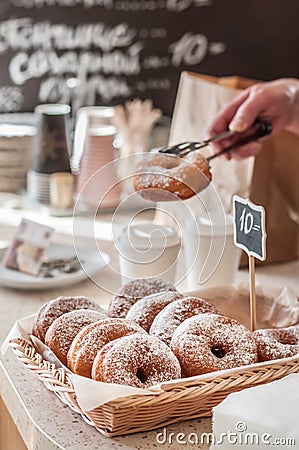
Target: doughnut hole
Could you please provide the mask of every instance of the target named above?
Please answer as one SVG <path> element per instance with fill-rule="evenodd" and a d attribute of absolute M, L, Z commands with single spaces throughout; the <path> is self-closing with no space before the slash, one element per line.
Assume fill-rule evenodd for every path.
<path fill-rule="evenodd" d="M 223 346 L 219 345 L 212 345 L 210 351 L 211 349 L 212 354 L 217 358 L 222 358 L 226 355 L 227 351 L 225 350 Z"/>
<path fill-rule="evenodd" d="M 144 384 L 148 379 L 148 375 L 144 370 L 143 368 L 138 368 L 136 373 L 136 377 Z"/>

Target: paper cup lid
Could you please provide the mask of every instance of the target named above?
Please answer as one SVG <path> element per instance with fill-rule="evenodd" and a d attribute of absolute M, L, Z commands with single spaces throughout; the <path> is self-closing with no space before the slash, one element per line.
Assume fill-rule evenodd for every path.
<path fill-rule="evenodd" d="M 35 127 L 34 126 L 18 124 L 7 124 L 5 123 L 0 125 L 0 136 L 3 137 L 16 137 L 33 136 L 35 135 L 37 131 Z"/>
<path fill-rule="evenodd" d="M 71 107 L 67 104 L 58 104 L 52 103 L 54 104 L 40 104 L 35 107 L 35 112 L 48 115 L 62 115 L 69 114 L 71 111 Z"/>
<path fill-rule="evenodd" d="M 82 114 L 86 114 L 90 116 L 98 117 L 103 118 L 111 118 L 115 115 L 115 111 L 113 107 L 101 106 L 87 106 L 85 107 L 80 107 L 78 111 L 78 115 Z"/>
<path fill-rule="evenodd" d="M 234 231 L 234 224 L 233 217 L 228 214 L 223 214 L 213 213 L 206 217 L 200 216 L 196 216 L 189 220 L 186 224 L 186 228 L 187 232 L 198 235 L 206 236 L 210 236 L 212 235 L 216 236 L 227 235 L 232 235 Z"/>
<path fill-rule="evenodd" d="M 148 249 L 149 247 L 154 248 L 169 247 L 177 245 L 181 242 L 180 236 L 176 230 L 172 227 L 168 226 L 163 226 L 150 223 L 143 223 L 145 224 L 132 225 L 124 229 L 118 240 L 120 245 L 138 249 Z"/>

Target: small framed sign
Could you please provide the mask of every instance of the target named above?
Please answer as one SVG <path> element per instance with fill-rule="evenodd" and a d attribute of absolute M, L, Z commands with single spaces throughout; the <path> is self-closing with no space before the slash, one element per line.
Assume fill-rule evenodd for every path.
<path fill-rule="evenodd" d="M 241 248 L 248 254 L 249 264 L 250 297 L 250 313 L 251 331 L 255 330 L 257 325 L 256 316 L 255 274 L 255 258 L 262 260 L 266 260 L 266 246 L 265 211 L 263 207 L 254 204 L 248 200 L 235 195 L 233 198 L 234 224 L 234 242 L 236 246 Z"/>
<path fill-rule="evenodd" d="M 236 246 L 241 248 L 248 254 L 260 260 L 266 260 L 266 246 L 265 211 L 262 206 L 258 206 L 247 200 L 246 200 L 236 195 L 233 198 L 234 222 L 234 241 Z"/>

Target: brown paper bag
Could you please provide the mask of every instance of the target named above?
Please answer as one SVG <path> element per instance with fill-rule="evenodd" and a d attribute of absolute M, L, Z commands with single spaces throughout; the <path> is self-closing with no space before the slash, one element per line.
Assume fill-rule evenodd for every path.
<path fill-rule="evenodd" d="M 299 137 L 286 131 L 263 139 L 262 150 L 255 160 L 251 158 L 241 161 L 227 161 L 222 158 L 213 161 L 212 167 L 213 175 L 213 181 L 224 205 L 225 210 L 229 213 L 232 203 L 232 195 L 237 194 L 244 197 L 249 196 L 252 201 L 265 207 L 266 211 L 267 245 L 267 257 L 266 262 L 281 262 L 297 259 L 299 255 L 299 179 L 298 175 L 299 161 Z M 199 140 L 205 137 L 205 132 L 219 110 L 242 90 L 258 81 L 235 77 L 227 77 L 219 78 L 187 72 L 182 72 L 170 132 L 170 143 L 175 143 L 187 140 Z M 243 258 L 243 263 L 247 264 L 247 260 Z"/>
<path fill-rule="evenodd" d="M 251 200 L 255 203 L 265 206 L 266 212 L 267 248 L 267 258 L 266 262 L 282 262 L 297 259 L 299 254 L 299 216 L 299 178 L 298 174 L 299 164 L 299 137 L 285 131 L 266 139 L 263 144 L 262 150 L 256 157 L 252 179 L 251 192 Z"/>

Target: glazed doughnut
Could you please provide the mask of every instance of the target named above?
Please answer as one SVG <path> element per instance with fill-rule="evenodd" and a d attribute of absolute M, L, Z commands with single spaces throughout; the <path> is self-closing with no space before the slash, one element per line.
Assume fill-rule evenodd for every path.
<path fill-rule="evenodd" d="M 180 378 L 181 374 L 180 364 L 171 350 L 162 342 L 158 339 L 146 333 L 142 334 L 137 333 L 114 340 L 107 344 L 100 350 L 95 359 L 92 368 L 92 378 L 97 381 L 128 385 L 140 388 L 148 388 L 156 384 L 174 379 Z"/>
<path fill-rule="evenodd" d="M 291 327 L 276 329 L 263 329 L 257 330 L 253 332 L 253 336 L 257 344 L 258 350 L 259 361 L 269 361 L 294 356 L 299 353 L 299 326 L 291 326 Z"/>
<path fill-rule="evenodd" d="M 141 278 L 133 280 L 129 282 L 120 289 L 116 295 L 112 298 L 108 307 L 108 316 L 113 317 L 120 317 L 125 318 L 128 311 L 136 302 L 142 298 L 152 294 L 159 293 L 163 291 L 176 291 L 176 289 L 169 283 L 165 281 L 158 277 L 149 277 L 147 278 Z"/>
<path fill-rule="evenodd" d="M 99 350 L 101 350 L 105 345 L 111 341 L 130 334 L 137 333 L 141 333 L 145 332 L 143 329 L 133 322 L 125 321 L 124 319 L 116 318 L 109 318 L 93 323 L 84 327 L 77 335 L 74 339 L 68 352 L 67 359 L 67 365 L 73 372 L 79 375 L 91 378 L 91 371 L 93 362 Z"/>
<path fill-rule="evenodd" d="M 98 311 L 85 309 L 77 309 L 64 314 L 55 319 L 48 329 L 45 338 L 45 343 L 54 353 L 65 366 L 67 362 L 67 354 L 74 338 L 83 327 L 91 323 L 95 322 L 108 317 Z"/>
<path fill-rule="evenodd" d="M 221 370 L 229 369 L 258 362 L 258 357 L 257 346 L 251 332 L 244 326 L 233 319 L 221 315 L 213 314 L 199 314 L 186 320 L 176 329 L 171 342 L 171 348 L 181 364 L 183 378 Z"/>
<path fill-rule="evenodd" d="M 146 331 L 148 332 L 151 326 L 153 321 L 159 312 L 170 303 L 183 297 L 183 295 L 177 292 L 166 291 L 161 293 L 155 294 L 145 297 L 138 301 L 131 307 L 126 316 L 126 320 L 131 320 L 136 323 Z"/>
<path fill-rule="evenodd" d="M 104 310 L 94 301 L 86 297 L 82 296 L 69 297 L 63 296 L 58 297 L 58 298 L 51 300 L 42 306 L 38 312 L 36 320 L 32 330 L 32 334 L 37 337 L 44 342 L 46 333 L 48 329 L 55 319 L 64 314 L 73 310 L 82 309 L 90 309 L 98 311 L 102 313 L 102 314 L 106 314 Z"/>
<path fill-rule="evenodd" d="M 161 201 L 176 200 L 179 198 L 183 200 L 190 198 L 207 187 L 211 180 L 211 175 L 206 158 L 197 151 L 193 151 L 184 157 L 179 157 L 172 155 L 158 152 L 152 153 L 148 153 L 136 167 L 136 173 L 133 177 L 133 184 L 135 191 L 139 192 L 144 198 L 154 201 Z"/>
<path fill-rule="evenodd" d="M 221 312 L 211 303 L 203 299 L 195 297 L 185 297 L 171 303 L 167 306 L 157 315 L 152 324 L 149 333 L 156 336 L 169 346 L 174 332 L 179 325 L 185 320 L 195 315 L 205 313 L 210 313 L 221 314 Z"/>

